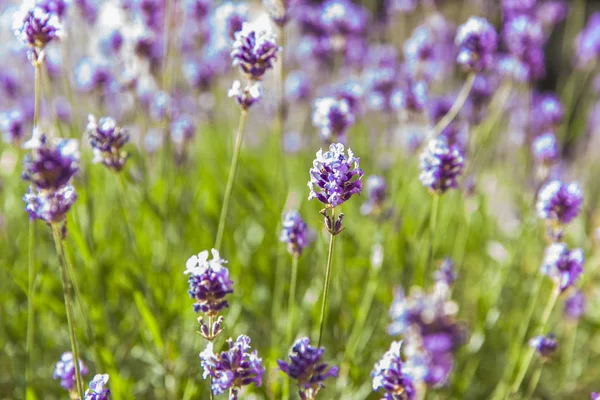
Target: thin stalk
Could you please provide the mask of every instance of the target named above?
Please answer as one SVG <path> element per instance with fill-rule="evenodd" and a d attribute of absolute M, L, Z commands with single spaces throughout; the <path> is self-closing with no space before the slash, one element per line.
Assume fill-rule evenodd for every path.
<path fill-rule="evenodd" d="M 534 371 L 534 372 L 531 379 L 530 384 L 525 397 L 523 398 L 526 399 L 531 399 L 539 382 L 541 375 L 543 369 L 544 363 L 541 363 Z"/>
<path fill-rule="evenodd" d="M 317 347 L 321 346 L 322 339 L 325 322 L 325 316 L 329 291 L 329 287 L 333 255 L 335 235 L 331 234 L 329 247 L 327 264 L 325 281 L 323 291 L 323 297 L 321 309 L 320 323 L 318 343 Z M 333 209 L 331 219 L 335 222 L 335 209 Z"/>
<path fill-rule="evenodd" d="M 209 315 L 208 320 L 209 320 L 208 324 L 209 335 L 208 335 L 210 339 L 209 340 L 211 343 L 213 339 L 214 341 L 213 334 L 213 317 Z M 214 396 L 212 390 L 212 376 L 209 376 L 209 390 L 210 400 L 214 400 Z"/>
<path fill-rule="evenodd" d="M 291 343 L 292 339 L 294 321 L 295 317 L 295 307 L 296 287 L 297 283 L 298 261 L 299 257 L 295 254 L 292 258 L 292 267 L 291 271 L 290 284 L 288 304 L 288 312 L 289 318 L 287 326 L 286 339 L 286 343 Z"/>
<path fill-rule="evenodd" d="M 283 138 L 285 126 L 285 95 L 284 90 L 285 76 L 284 55 L 286 38 L 285 31 L 285 26 L 281 26 L 279 30 L 280 34 L 280 47 L 281 47 L 278 79 L 279 99 L 277 108 L 276 127 L 276 133 L 279 146 L 279 151 L 283 151 Z"/>
<path fill-rule="evenodd" d="M 432 262 L 434 249 L 435 232 L 437 223 L 437 216 L 439 207 L 440 195 L 434 194 L 432 199 L 432 203 L 430 216 L 429 221 L 429 245 L 426 262 L 421 271 L 421 275 L 414 281 L 418 285 L 424 285 L 426 280 L 427 272 L 429 268 L 430 263 Z"/>
<path fill-rule="evenodd" d="M 458 114 L 462 108 L 467 99 L 473 85 L 476 75 L 475 73 L 470 73 L 467 78 L 453 105 L 446 115 L 439 121 L 433 129 L 429 138 L 438 136 L 454 119 Z"/>
<path fill-rule="evenodd" d="M 535 349 L 529 345 L 525 358 L 523 359 L 519 369 L 519 372 L 511 388 L 510 393 L 517 393 L 524 378 L 535 353 Z M 544 310 L 542 316 L 539 329 L 537 334 L 543 334 L 552 311 L 560 293 L 559 287 L 555 284 L 554 285 L 553 290 Z"/>
<path fill-rule="evenodd" d="M 121 172 L 114 172 L 119 192 L 119 197 L 127 227 L 127 229 L 130 241 L 133 247 L 134 253 L 138 257 L 137 245 L 136 236 L 135 238 L 134 229 L 132 223 L 130 219 L 126 202 L 126 193 L 124 179 Z"/>
<path fill-rule="evenodd" d="M 41 69 L 42 63 L 36 60 L 34 63 L 35 73 L 35 88 L 34 109 L 34 113 L 33 128 L 37 128 L 39 121 L 40 110 L 41 94 Z"/>
<path fill-rule="evenodd" d="M 577 321 L 574 322 L 568 321 L 566 325 L 566 342 L 564 347 L 565 349 L 565 360 L 563 368 L 563 373 L 562 380 L 560 388 L 565 390 L 566 386 L 569 381 L 571 368 L 572 364 L 576 341 L 577 328 L 578 326 Z"/>
<path fill-rule="evenodd" d="M 356 320 L 348 340 L 347 351 L 346 350 L 345 360 L 353 360 L 354 357 L 361 338 L 364 331 L 366 321 L 369 314 L 378 285 L 378 269 L 371 268 L 371 271 L 366 290 L 359 309 Z"/>
<path fill-rule="evenodd" d="M 31 382 L 31 367 L 33 364 L 33 351 L 32 353 L 33 345 L 35 324 L 34 313 L 34 291 L 35 269 L 33 250 L 35 234 L 35 228 L 34 221 L 30 219 L 29 222 L 28 247 L 28 313 L 26 339 L 26 351 L 28 355 L 26 373 L 26 384 L 28 389 Z"/>
<path fill-rule="evenodd" d="M 59 260 L 63 290 L 68 327 L 74 363 L 76 379 L 76 386 L 78 395 L 80 399 L 83 399 L 84 388 L 81 376 L 79 361 L 80 360 L 74 324 L 73 303 L 71 292 L 71 284 L 68 277 L 65 254 L 64 248 L 61 235 L 61 227 L 57 224 L 52 224 L 52 231 L 56 249 Z"/>
<path fill-rule="evenodd" d="M 229 205 L 236 175 L 240 152 L 242 143 L 247 112 L 242 109 L 240 116 L 234 151 L 232 159 L 225 193 L 220 215 L 215 244 L 215 249 L 220 249 L 222 242 Z"/>

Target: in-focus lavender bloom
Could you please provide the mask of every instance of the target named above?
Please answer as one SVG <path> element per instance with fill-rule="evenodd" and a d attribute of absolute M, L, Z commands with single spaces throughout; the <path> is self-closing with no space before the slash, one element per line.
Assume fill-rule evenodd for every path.
<path fill-rule="evenodd" d="M 280 49 L 277 45 L 275 34 L 268 30 L 261 28 L 257 25 L 246 22 L 241 30 L 235 33 L 235 40 L 231 54 L 233 62 L 232 66 L 238 66 L 247 79 L 252 80 L 260 80 L 268 68 L 272 68 L 273 63 L 276 59 L 277 53 Z"/>
<path fill-rule="evenodd" d="M 348 102 L 344 99 L 338 99 L 331 97 L 323 97 L 315 100 L 313 106 L 312 122 L 314 126 L 318 128 L 320 133 L 324 140 L 338 141 L 343 139 L 348 128 L 354 124 L 355 118 L 351 110 Z"/>
<path fill-rule="evenodd" d="M 299 101 L 303 101 L 309 99 L 311 95 L 312 89 L 309 76 L 304 72 L 300 70 L 296 70 L 288 73 L 285 81 L 285 95 L 287 100 L 292 102 Z"/>
<path fill-rule="evenodd" d="M 204 351 L 199 355 L 203 369 L 203 379 L 211 377 L 212 381 L 211 390 L 214 395 L 218 395 L 232 388 L 229 400 L 238 400 L 238 390 L 243 386 L 249 385 L 253 383 L 259 388 L 262 383 L 262 379 L 265 369 L 262 365 L 262 359 L 259 358 L 256 350 L 250 352 L 250 338 L 245 335 L 240 335 L 235 342 L 229 338 L 227 342 L 229 349 L 218 354 L 213 354 L 213 343 L 209 343 Z"/>
<path fill-rule="evenodd" d="M 29 181 L 39 190 L 46 191 L 54 191 L 66 185 L 79 170 L 79 154 L 77 141 L 72 139 L 68 140 L 50 140 L 47 136 L 34 130 L 33 138 L 25 146 L 33 150 L 25 157 L 23 165 L 23 179 Z"/>
<path fill-rule="evenodd" d="M 355 157 L 351 149 L 348 149 L 348 157 L 345 153 L 344 145 L 340 143 L 335 143 L 330 145 L 329 150 L 325 154 L 321 148 L 316 154 L 316 158 L 313 162 L 313 166 L 310 170 L 310 180 L 308 184 L 310 191 L 308 198 L 309 201 L 316 198 L 328 208 L 335 208 L 351 198 L 355 194 L 360 195 L 362 188 L 362 178 L 364 174 L 359 167 L 359 163 L 360 159 Z"/>
<path fill-rule="evenodd" d="M 228 92 L 228 97 L 233 97 L 237 102 L 242 109 L 246 110 L 261 99 L 262 95 L 262 87 L 260 82 L 255 82 L 249 85 L 247 84 L 243 89 L 240 81 L 237 80 L 233 82 L 232 88 Z"/>
<path fill-rule="evenodd" d="M 62 35 L 63 29 L 57 15 L 51 12 L 46 12 L 42 7 L 36 6 L 32 6 L 31 3 L 24 2 L 20 10 L 16 12 L 13 18 L 13 29 L 14 33 L 19 40 L 27 46 L 40 50 L 44 48 L 49 43 L 54 40 L 59 39 Z"/>
<path fill-rule="evenodd" d="M 289 362 L 282 360 L 277 360 L 277 364 L 282 371 L 291 378 L 297 381 L 300 399 L 305 400 L 310 399 L 314 399 L 319 390 L 323 387 L 326 379 L 337 377 L 339 372 L 339 367 L 320 362 L 325 350 L 323 347 L 319 348 L 312 347 L 308 338 L 304 337 L 297 340 L 293 345 L 289 353 Z"/>
<path fill-rule="evenodd" d="M 249 6 L 244 2 L 237 3 L 229 2 L 225 2 L 215 9 L 213 18 L 212 16 L 211 21 L 214 24 L 215 30 L 223 30 L 222 34 L 231 39 L 234 39 L 235 33 L 241 30 L 243 25 L 248 19 Z"/>
<path fill-rule="evenodd" d="M 117 126 L 115 120 L 111 117 L 102 117 L 98 122 L 93 115 L 89 115 L 88 119 L 87 132 L 90 144 L 94 152 L 94 157 L 93 162 L 97 163 L 99 162 L 103 164 L 112 171 L 117 172 L 123 168 L 128 157 L 128 153 L 121 149 L 129 140 L 129 135 L 127 131 Z"/>
<path fill-rule="evenodd" d="M 558 146 L 555 135 L 551 132 L 547 132 L 535 138 L 532 143 L 532 150 L 535 161 L 539 164 L 548 166 L 556 162 L 559 158 L 559 151 Z"/>
<path fill-rule="evenodd" d="M 600 55 L 600 12 L 596 12 L 591 16 L 583 30 L 578 35 L 575 42 L 576 56 L 578 66 L 582 68 L 586 68 L 596 61 Z"/>
<path fill-rule="evenodd" d="M 402 341 L 394 341 L 389 349 L 375 365 L 371 375 L 373 382 L 372 386 L 374 391 L 384 391 L 384 400 L 411 400 L 415 399 L 416 391 L 414 383 L 414 378 L 410 375 L 410 371 L 402 360 L 401 355 L 401 351 Z"/>
<path fill-rule="evenodd" d="M 89 388 L 86 390 L 84 400 L 108 400 L 111 393 L 107 386 L 109 378 L 109 374 L 97 374 L 92 380 L 89 384 Z"/>
<path fill-rule="evenodd" d="M 493 56 L 497 46 L 497 34 L 494 28 L 486 19 L 479 17 L 470 17 L 468 21 L 459 27 L 455 40 L 455 44 L 460 49 L 457 58 L 457 62 L 468 70 L 478 72 L 490 68 L 493 61 Z"/>
<path fill-rule="evenodd" d="M 575 182 L 566 184 L 558 180 L 552 180 L 540 189 L 536 206 L 537 213 L 539 218 L 560 224 L 567 224 L 579 215 L 582 206 L 583 196 L 580 186 Z"/>
<path fill-rule="evenodd" d="M 17 143 L 21 141 L 24 137 L 24 116 L 20 110 L 15 109 L 4 113 L 0 114 L 0 130 L 3 136 L 3 140 L 7 143 Z"/>
<path fill-rule="evenodd" d="M 188 279 L 189 287 L 188 292 L 191 298 L 197 300 L 193 307 L 195 312 L 202 312 L 210 317 L 214 317 L 224 308 L 228 307 L 228 303 L 225 298 L 228 294 L 233 293 L 233 283 L 229 277 L 229 271 L 223 264 L 228 261 L 220 258 L 220 253 L 215 249 L 211 249 L 213 259 L 209 260 L 209 254 L 207 250 L 202 251 L 197 255 L 190 257 L 186 263 L 186 269 L 184 273 L 190 275 Z"/>
<path fill-rule="evenodd" d="M 551 356 L 556 351 L 557 347 L 557 342 L 553 334 L 546 335 L 548 336 L 539 335 L 529 340 L 529 345 L 535 349 L 539 356 L 543 358 L 547 358 Z"/>
<path fill-rule="evenodd" d="M 60 360 L 56 363 L 55 368 L 53 374 L 53 379 L 60 379 L 60 384 L 65 390 L 70 391 L 75 389 L 76 381 L 76 375 L 75 366 L 72 353 L 70 352 L 66 352 L 61 355 Z M 80 374 L 83 376 L 87 374 L 88 372 L 87 368 L 83 362 L 80 359 L 79 362 Z"/>
<path fill-rule="evenodd" d="M 464 160 L 459 150 L 455 147 L 449 148 L 444 137 L 439 137 L 430 140 L 427 146 L 420 155 L 419 167 L 421 172 L 419 177 L 423 185 L 427 187 L 432 191 L 438 194 L 445 193 L 448 189 L 457 187 L 457 177 L 462 174 L 464 164 Z"/>
<path fill-rule="evenodd" d="M 434 273 L 434 278 L 436 282 L 441 282 L 449 286 L 453 284 L 457 280 L 458 276 L 454 262 L 451 258 L 447 257 L 440 264 L 438 269 Z"/>
<path fill-rule="evenodd" d="M 65 219 L 66 214 L 77 199 L 77 195 L 73 186 L 69 185 L 65 185 L 55 190 L 37 190 L 31 187 L 27 191 L 22 200 L 27 204 L 25 210 L 29 213 L 30 219 L 40 219 L 49 224 L 60 222 Z"/>
<path fill-rule="evenodd" d="M 576 283 L 583 271 L 584 257 L 582 249 L 578 249 L 569 250 L 565 243 L 552 243 L 546 248 L 543 263 L 541 267 L 541 273 L 550 277 L 558 286 L 562 293 Z"/>
<path fill-rule="evenodd" d="M 387 192 L 387 186 L 385 180 L 382 176 L 375 175 L 371 175 L 366 179 L 365 186 L 365 190 L 367 194 L 367 200 L 361 207 L 361 214 L 366 215 L 376 213 L 380 211 L 386 198 Z"/>
<path fill-rule="evenodd" d="M 584 314 L 586 306 L 586 301 L 584 295 L 579 289 L 572 294 L 565 300 L 564 308 L 564 312 L 567 318 L 572 320 L 576 320 L 580 318 Z"/>
<path fill-rule="evenodd" d="M 283 216 L 282 229 L 280 236 L 280 242 L 287 243 L 288 251 L 291 255 L 298 257 L 300 256 L 304 248 L 308 246 L 311 240 L 311 233 L 310 229 L 297 211 L 289 211 Z"/>

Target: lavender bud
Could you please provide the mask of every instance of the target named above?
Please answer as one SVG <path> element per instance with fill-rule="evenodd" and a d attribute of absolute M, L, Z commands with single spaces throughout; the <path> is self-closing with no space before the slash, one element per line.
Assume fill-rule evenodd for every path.
<path fill-rule="evenodd" d="M 261 29 L 256 25 L 245 22 L 241 31 L 235 33 L 235 40 L 231 54 L 233 61 L 232 66 L 239 66 L 246 78 L 250 80 L 260 80 L 266 71 L 272 67 L 276 57 L 277 53 L 280 49 L 277 45 L 275 34 L 267 30 Z"/>
<path fill-rule="evenodd" d="M 289 211 L 283 216 L 282 229 L 280 236 L 280 242 L 287 243 L 288 251 L 291 255 L 298 257 L 300 256 L 304 248 L 308 246 L 311 240 L 311 232 L 305 222 L 297 211 Z"/>
<path fill-rule="evenodd" d="M 411 400 L 415 399 L 416 391 L 413 378 L 410 374 L 410 370 L 402 360 L 401 355 L 401 351 L 402 341 L 394 342 L 391 344 L 390 348 L 375 365 L 371 373 L 373 381 L 372 386 L 375 392 L 382 390 L 385 394 L 384 399 Z"/>
<path fill-rule="evenodd" d="M 29 214 L 30 219 L 39 219 L 44 221 L 49 224 L 60 222 L 65 219 L 66 214 L 77 199 L 77 195 L 72 185 L 65 185 L 56 190 L 46 191 L 40 191 L 30 187 L 22 200 L 27 204 L 25 209 Z"/>
<path fill-rule="evenodd" d="M 420 155 L 419 167 L 421 171 L 419 178 L 424 186 L 429 188 L 433 193 L 442 194 L 451 188 L 457 188 L 457 179 L 462 173 L 464 165 L 464 160 L 459 150 L 455 147 L 449 148 L 444 137 L 439 137 L 430 140 L 427 146 Z"/>
<path fill-rule="evenodd" d="M 21 8 L 14 15 L 12 28 L 15 35 L 19 40 L 27 46 L 39 50 L 43 49 L 50 42 L 61 37 L 63 33 L 63 29 L 57 15 L 51 12 L 47 12 L 42 8 L 38 6 L 31 7 L 31 3 L 24 2 Z"/>
<path fill-rule="evenodd" d="M 206 323 L 204 321 L 203 316 L 199 316 L 197 319 L 197 320 L 200 325 L 200 330 L 199 332 L 202 336 L 208 340 L 211 340 L 210 329 Z"/>
<path fill-rule="evenodd" d="M 223 316 L 219 316 L 212 326 L 212 336 L 213 338 L 217 336 L 222 332 L 223 328 L 224 318 Z"/>
<path fill-rule="evenodd" d="M 586 300 L 584 295 L 581 291 L 577 290 L 569 297 L 565 301 L 564 308 L 564 312 L 567 318 L 573 320 L 577 320 L 582 317 L 585 312 L 586 306 Z"/>
<path fill-rule="evenodd" d="M 109 389 L 106 386 L 109 379 L 109 374 L 97 374 L 89 384 L 89 388 L 86 390 L 84 400 L 108 400 L 111 393 Z"/>
<path fill-rule="evenodd" d="M 334 235 L 340 234 L 343 229 L 342 228 L 342 222 L 344 215 L 343 213 L 340 213 L 335 223 L 334 229 L 332 233 Z"/>
<path fill-rule="evenodd" d="M 98 123 L 91 113 L 88 117 L 88 124 L 86 129 L 89 139 L 90 144 L 94 152 L 94 157 L 93 162 L 97 163 L 99 162 L 103 164 L 112 171 L 117 172 L 123 168 L 128 157 L 128 153 L 121 149 L 129 140 L 129 135 L 127 131 L 117 126 L 115 120 L 110 117 L 101 117 Z"/>
<path fill-rule="evenodd" d="M 497 46 L 497 34 L 494 28 L 486 19 L 479 17 L 470 17 L 468 21 L 459 27 L 455 40 L 455 44 L 459 47 L 459 52 L 457 58 L 457 62 L 468 70 L 478 72 L 490 68 L 493 61 L 493 56 Z"/>
<path fill-rule="evenodd" d="M 557 342 L 553 334 L 546 335 L 548 336 L 539 335 L 533 338 L 529 341 L 529 345 L 535 349 L 539 356 L 545 359 L 550 357 L 557 349 Z"/>
<path fill-rule="evenodd" d="M 77 141 L 72 139 L 68 140 L 51 140 L 44 134 L 42 134 L 35 130 L 32 139 L 23 146 L 32 150 L 30 154 L 25 157 L 23 165 L 23 179 L 29 181 L 39 190 L 44 190 L 55 191 L 66 185 L 79 170 L 79 154 Z"/>
<path fill-rule="evenodd" d="M 188 279 L 189 287 L 188 292 L 191 298 L 196 300 L 194 307 L 195 312 L 202 312 L 212 317 L 216 316 L 222 309 L 228 307 L 228 303 L 225 298 L 228 294 L 233 293 L 233 283 L 229 277 L 229 271 L 223 264 L 228 261 L 220 258 L 219 252 L 215 249 L 211 250 L 213 258 L 209 260 L 209 254 L 207 250 L 200 252 L 197 256 L 193 255 L 186 263 L 186 269 L 184 273 L 190 275 Z"/>
<path fill-rule="evenodd" d="M 330 141 L 343 139 L 348 128 L 354 124 L 355 118 L 351 110 L 348 102 L 344 99 L 336 99 L 332 97 L 318 98 L 314 101 L 312 118 L 313 126 L 318 128 L 323 139 Z"/>
<path fill-rule="evenodd" d="M 568 250 L 566 243 L 552 243 L 546 248 L 543 263 L 541 267 L 541 273 L 550 277 L 559 287 L 562 293 L 576 283 L 583 271 L 584 255 L 581 249 Z"/>
<path fill-rule="evenodd" d="M 247 85 L 242 89 L 240 81 L 237 80 L 233 82 L 233 85 L 228 93 L 228 97 L 235 97 L 237 102 L 243 110 L 247 110 L 251 106 L 258 101 L 259 101 L 262 96 L 262 88 L 259 82 L 255 82 L 250 85 Z"/>
<path fill-rule="evenodd" d="M 65 390 L 70 391 L 75 388 L 76 382 L 76 375 L 75 366 L 72 353 L 70 352 L 66 352 L 61 355 L 60 360 L 56 363 L 55 368 L 53 374 L 53 379 L 60 379 L 60 384 Z M 87 375 L 88 370 L 84 363 L 80 359 L 79 361 L 80 375 Z"/>
<path fill-rule="evenodd" d="M 552 180 L 540 189 L 536 206 L 537 213 L 539 218 L 545 220 L 562 224 L 567 224 L 580 214 L 583 199 L 583 195 L 579 185 L 575 182 L 566 184 L 558 180 Z"/>

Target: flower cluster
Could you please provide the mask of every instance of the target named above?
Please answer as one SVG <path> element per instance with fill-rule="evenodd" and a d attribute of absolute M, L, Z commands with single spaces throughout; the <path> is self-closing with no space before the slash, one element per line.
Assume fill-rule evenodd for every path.
<path fill-rule="evenodd" d="M 600 12 L 596 12 L 590 17 L 588 22 L 584 28 L 577 37 L 575 42 L 577 63 L 580 67 L 585 68 L 591 65 L 596 61 L 600 55 Z"/>
<path fill-rule="evenodd" d="M 39 52 L 49 43 L 61 37 L 63 29 L 58 17 L 55 13 L 47 11 L 40 7 L 24 1 L 21 9 L 14 14 L 13 21 L 13 30 L 16 37 L 25 45 Z"/>
<path fill-rule="evenodd" d="M 556 351 L 557 347 L 557 342 L 553 334 L 546 335 L 548 336 L 539 335 L 533 338 L 529 341 L 529 345 L 536 350 L 540 357 L 546 359 L 550 357 Z"/>
<path fill-rule="evenodd" d="M 479 72 L 490 68 L 492 64 L 494 53 L 497 47 L 497 34 L 494 28 L 486 19 L 479 17 L 470 17 L 469 20 L 459 27 L 455 40 L 455 44 L 459 47 L 459 52 L 457 58 L 457 62 L 469 71 Z"/>
<path fill-rule="evenodd" d="M 238 80 L 233 82 L 232 88 L 228 91 L 228 97 L 233 97 L 244 111 L 249 108 L 255 103 L 259 101 L 262 96 L 262 87 L 259 82 L 255 82 L 242 88 L 242 83 Z"/>
<path fill-rule="evenodd" d="M 3 138 L 6 143 L 19 143 L 23 139 L 24 135 L 24 116 L 20 110 L 15 109 L 4 113 L 0 114 L 0 130 L 2 133 Z"/>
<path fill-rule="evenodd" d="M 253 383 L 260 388 L 262 383 L 262 379 L 265 369 L 262 365 L 262 359 L 258 357 L 256 349 L 250 353 L 250 338 L 245 335 L 241 335 L 234 341 L 228 338 L 227 342 L 229 349 L 218 354 L 214 354 L 213 349 L 213 344 L 209 343 L 204 351 L 199 355 L 203 371 L 203 379 L 210 377 L 212 379 L 211 390 L 214 395 L 220 394 L 231 389 L 229 400 L 234 400 L 238 399 L 238 392 L 241 387 Z"/>
<path fill-rule="evenodd" d="M 351 110 L 349 102 L 344 99 L 337 99 L 333 97 L 325 97 L 314 100 L 312 119 L 313 125 L 319 129 L 320 134 L 325 141 L 343 141 L 348 128 L 354 125 L 355 117 Z"/>
<path fill-rule="evenodd" d="M 60 384 L 65 390 L 70 391 L 75 390 L 76 382 L 76 374 L 73 356 L 71 352 L 66 352 L 61 355 L 60 360 L 56 363 L 53 375 L 53 379 L 60 379 Z M 79 367 L 81 376 L 87 375 L 88 370 L 84 363 L 79 359 Z"/>
<path fill-rule="evenodd" d="M 583 200 L 583 195 L 579 185 L 575 182 L 566 184 L 558 180 L 552 180 L 542 187 L 539 192 L 536 207 L 538 218 L 559 224 L 567 224 L 580 214 Z"/>
<path fill-rule="evenodd" d="M 311 240 L 312 233 L 310 229 L 297 211 L 289 211 L 283 216 L 282 229 L 280 236 L 280 241 L 287 244 L 288 252 L 296 257 L 300 256 L 304 248 L 308 246 Z"/>
<path fill-rule="evenodd" d="M 390 348 L 375 365 L 371 375 L 373 382 L 372 386 L 374 391 L 384 391 L 384 400 L 411 400 L 415 399 L 416 393 L 414 382 L 414 378 L 411 374 L 410 368 L 407 368 L 407 364 L 402 361 L 401 354 L 402 341 L 395 342 L 391 344 Z"/>
<path fill-rule="evenodd" d="M 246 78 L 251 81 L 260 80 L 266 71 L 271 68 L 279 50 L 274 33 L 264 29 L 260 29 L 258 26 L 245 22 L 241 30 L 235 33 L 235 40 L 231 54 L 233 62 L 233 66 L 238 66 Z"/>
<path fill-rule="evenodd" d="M 228 307 L 228 303 L 225 297 L 233 292 L 233 283 L 229 277 L 229 270 L 223 265 L 227 261 L 220 258 L 220 253 L 215 249 L 211 249 L 213 259 L 209 260 L 209 252 L 205 250 L 189 258 L 186 264 L 186 269 L 184 274 L 189 274 L 188 282 L 189 286 L 188 292 L 191 298 L 197 300 L 193 307 L 195 312 L 202 312 L 211 317 L 215 317 L 222 309 Z"/>
<path fill-rule="evenodd" d="M 129 135 L 127 131 L 117 126 L 115 120 L 110 117 L 102 117 L 98 122 L 93 115 L 89 115 L 88 119 L 87 132 L 90 144 L 93 149 L 94 155 L 93 162 L 99 162 L 103 164 L 112 171 L 117 172 L 123 168 L 128 157 L 128 153 L 121 149 L 129 140 Z"/>
<path fill-rule="evenodd" d="M 569 250 L 565 243 L 551 243 L 546 249 L 542 266 L 541 272 L 553 279 L 560 289 L 563 292 L 576 283 L 583 271 L 584 257 L 582 249 Z"/>
<path fill-rule="evenodd" d="M 310 340 L 305 337 L 297 340 L 293 345 L 289 353 L 289 363 L 282 360 L 277 360 L 280 370 L 291 378 L 297 381 L 300 399 L 305 400 L 314 399 L 319 390 L 323 387 L 326 379 L 338 376 L 339 368 L 336 366 L 330 366 L 326 363 L 322 363 L 321 360 L 325 350 L 324 348 L 316 348 L 310 345 Z"/>
<path fill-rule="evenodd" d="M 533 140 L 532 145 L 532 152 L 535 160 L 538 165 L 545 166 L 549 166 L 556 162 L 559 158 L 559 151 L 558 146 L 555 135 L 551 132 L 548 132 L 538 136 Z"/>
<path fill-rule="evenodd" d="M 419 178 L 424 186 L 429 188 L 433 193 L 442 194 L 451 188 L 457 188 L 457 179 L 462 173 L 464 165 L 464 159 L 458 148 L 454 147 L 449 147 L 444 137 L 439 137 L 430 140 L 427 146 L 420 155 L 419 167 L 421 171 Z"/>
<path fill-rule="evenodd" d="M 107 386 L 106 388 L 109 378 L 109 374 L 97 374 L 89 384 L 89 388 L 86 390 L 84 400 L 108 400 L 111 393 Z"/>

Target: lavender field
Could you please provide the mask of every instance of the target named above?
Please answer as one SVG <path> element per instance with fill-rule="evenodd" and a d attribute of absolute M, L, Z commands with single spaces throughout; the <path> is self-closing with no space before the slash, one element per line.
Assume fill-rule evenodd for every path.
<path fill-rule="evenodd" d="M 138 400 L 295 399 L 305 400 L 600 399 L 600 180 L 600 5 L 585 0 L 362 0 L 277 0 L 226 2 L 209 0 L 0 0 L 0 361 L 0 399 Z"/>

